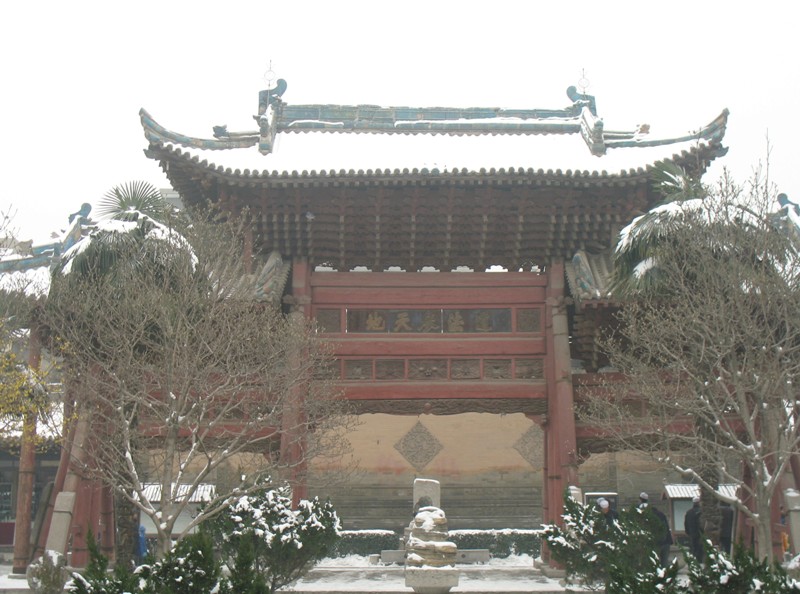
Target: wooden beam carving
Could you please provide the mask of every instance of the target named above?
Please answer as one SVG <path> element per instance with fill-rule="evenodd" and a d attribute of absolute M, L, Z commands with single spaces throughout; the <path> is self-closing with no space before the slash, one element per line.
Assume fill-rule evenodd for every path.
<path fill-rule="evenodd" d="M 482 216 L 482 223 L 480 244 L 478 260 L 478 265 L 479 269 L 476 271 L 483 271 L 487 268 L 486 253 L 486 244 L 488 233 L 489 217 L 485 212 Z"/>
<path fill-rule="evenodd" d="M 346 258 L 346 232 L 345 225 L 346 219 L 347 189 L 342 187 L 340 191 L 339 202 L 339 263 L 338 270 L 343 272 L 348 270 Z"/>

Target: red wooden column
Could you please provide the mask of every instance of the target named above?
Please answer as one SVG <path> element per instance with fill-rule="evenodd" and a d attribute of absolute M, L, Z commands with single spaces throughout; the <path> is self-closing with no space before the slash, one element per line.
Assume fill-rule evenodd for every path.
<path fill-rule="evenodd" d="M 109 558 L 113 564 L 115 549 L 115 530 L 113 502 L 113 495 L 109 487 L 105 486 L 98 482 L 83 477 L 76 491 L 76 502 L 71 529 L 70 564 L 75 567 L 86 567 L 89 561 L 88 540 L 88 530 L 92 530 L 93 534 L 102 554 Z"/>
<path fill-rule="evenodd" d="M 63 491 L 65 481 L 70 464 L 72 448 L 77 423 L 69 422 L 62 427 L 63 437 L 60 459 L 52 490 L 48 502 L 41 501 L 42 506 L 46 503 L 47 507 L 41 529 L 38 535 L 36 546 L 33 552 L 32 559 L 37 558 L 44 554 L 51 524 L 57 495 Z M 65 392 L 64 419 L 71 419 L 74 411 L 74 403 L 71 395 L 72 391 L 69 383 L 65 381 L 64 386 Z"/>
<path fill-rule="evenodd" d="M 570 352 L 565 297 L 565 281 L 563 260 L 551 264 L 548 270 L 548 285 L 546 291 L 545 322 L 547 350 L 547 367 L 546 372 L 548 407 L 547 421 L 544 426 L 545 432 L 545 454 L 543 508 L 543 519 L 545 523 L 560 523 L 563 504 L 563 495 L 567 486 L 577 484 L 576 435 Z"/>
<path fill-rule="evenodd" d="M 289 468 L 289 482 L 292 488 L 294 505 L 308 497 L 307 476 L 307 462 L 305 458 L 305 426 L 303 422 L 304 395 L 303 384 L 300 383 L 293 394 L 290 409 L 284 413 L 281 437 L 281 464 Z M 292 321 L 302 325 L 311 314 L 311 290 L 310 267 L 306 259 L 295 258 L 292 263 L 292 294 L 284 299 L 291 307 Z M 303 357 L 304 353 L 294 353 L 294 357 Z"/>
<path fill-rule="evenodd" d="M 29 413 L 24 416 L 18 475 L 12 572 L 24 574 L 31 558 L 31 524 L 32 504 L 35 476 L 35 457 L 37 418 L 36 413 Z M 41 346 L 38 325 L 34 325 L 30 330 L 27 364 L 30 370 L 37 373 L 40 369 L 41 353 Z"/>

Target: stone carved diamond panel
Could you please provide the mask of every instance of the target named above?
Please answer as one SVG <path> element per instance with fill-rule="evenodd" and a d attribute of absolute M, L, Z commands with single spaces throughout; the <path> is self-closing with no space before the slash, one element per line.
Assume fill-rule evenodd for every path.
<path fill-rule="evenodd" d="M 544 442 L 542 430 L 536 425 L 533 425 L 514 443 L 513 447 L 529 464 L 533 468 L 537 470 L 543 468 L 543 452 Z"/>
<path fill-rule="evenodd" d="M 419 421 L 393 446 L 403 456 L 405 460 L 419 472 L 422 472 L 425 468 L 442 449 L 443 447 L 436 437 Z"/>

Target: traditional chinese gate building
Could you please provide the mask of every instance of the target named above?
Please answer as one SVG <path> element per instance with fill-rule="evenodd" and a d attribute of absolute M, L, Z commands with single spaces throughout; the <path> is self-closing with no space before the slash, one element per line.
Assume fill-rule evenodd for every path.
<path fill-rule="evenodd" d="M 570 87 L 565 109 L 427 108 L 288 104 L 281 99 L 287 85 L 281 80 L 276 89 L 260 93 L 256 131 L 236 133 L 218 126 L 209 140 L 169 132 L 143 110 L 140 114 L 148 144 L 146 155 L 159 163 L 187 207 L 210 205 L 251 218 L 245 255 L 255 275 L 263 272 L 264 294 L 278 295 L 286 306 L 318 320 L 324 337 L 334 342 L 343 392 L 356 406 L 361 422 L 351 439 L 359 467 L 343 486 L 326 488 L 348 528 L 396 528 L 409 520 L 411 481 L 418 475 L 442 481 L 442 500 L 452 527 L 530 527 L 559 518 L 564 487 L 576 481 L 583 433 L 575 424 L 573 371 L 579 366 L 585 381 L 604 364 L 595 347 L 595 334 L 608 315 L 603 302 L 609 250 L 619 229 L 660 200 L 652 187 L 653 167 L 667 160 L 699 173 L 727 149 L 722 146 L 727 110 L 699 132 L 655 137 L 645 125 L 629 131 L 607 131 L 592 98 Z M 287 284 L 269 276 L 269 254 L 292 266 Z M 341 468 L 310 468 L 307 487 L 313 491 Z"/>

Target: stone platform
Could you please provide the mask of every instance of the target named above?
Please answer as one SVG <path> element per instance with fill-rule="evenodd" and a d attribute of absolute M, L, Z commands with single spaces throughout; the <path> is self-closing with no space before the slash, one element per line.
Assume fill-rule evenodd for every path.
<path fill-rule="evenodd" d="M 402 566 L 379 566 L 361 567 L 317 567 L 292 587 L 285 589 L 287 592 L 317 594 L 359 594 L 364 593 L 397 594 L 413 594 L 412 588 L 405 586 L 404 570 Z M 567 590 L 559 580 L 546 577 L 537 569 L 530 567 L 511 566 L 507 567 L 476 565 L 465 566 L 459 565 L 459 585 L 450 590 L 451 594 L 462 592 L 473 594 L 487 593 L 496 594 L 516 594 L 524 592 L 540 594 L 559 594 L 574 590 Z"/>

